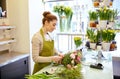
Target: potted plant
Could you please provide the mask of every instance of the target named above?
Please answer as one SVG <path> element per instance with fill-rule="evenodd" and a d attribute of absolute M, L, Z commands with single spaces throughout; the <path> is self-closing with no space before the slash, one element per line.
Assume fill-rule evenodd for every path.
<path fill-rule="evenodd" d="M 111 16 L 109 20 L 109 27 L 113 28 L 112 27 L 114 26 L 115 20 L 118 14 L 119 13 L 117 9 L 116 10 L 112 9 L 114 10 L 111 10 L 110 16 Z"/>
<path fill-rule="evenodd" d="M 89 11 L 89 15 L 90 23 L 90 27 L 96 27 L 96 25 L 95 21 L 99 20 L 98 19 L 98 13 L 95 11 Z"/>
<path fill-rule="evenodd" d="M 87 34 L 88 38 L 90 41 L 90 48 L 92 49 L 96 49 L 96 44 L 99 40 L 99 35 L 97 30 L 89 29 L 87 29 Z"/>
<path fill-rule="evenodd" d="M 98 15 L 100 20 L 99 22 L 99 26 L 100 26 L 102 30 L 106 28 L 107 24 L 107 22 L 111 17 L 111 10 L 105 7 L 102 7 L 104 8 L 100 8 L 98 11 Z"/>
<path fill-rule="evenodd" d="M 110 29 L 106 29 L 108 30 L 103 30 L 101 31 L 102 37 L 102 44 L 103 50 L 108 51 L 110 47 L 111 41 L 113 41 L 115 37 L 115 31 Z"/>

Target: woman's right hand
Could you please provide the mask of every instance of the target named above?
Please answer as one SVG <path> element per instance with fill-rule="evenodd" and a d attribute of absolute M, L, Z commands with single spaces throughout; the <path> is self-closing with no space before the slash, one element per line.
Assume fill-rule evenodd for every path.
<path fill-rule="evenodd" d="M 53 56 L 52 59 L 53 62 L 56 63 L 60 63 L 63 57 L 61 56 Z"/>

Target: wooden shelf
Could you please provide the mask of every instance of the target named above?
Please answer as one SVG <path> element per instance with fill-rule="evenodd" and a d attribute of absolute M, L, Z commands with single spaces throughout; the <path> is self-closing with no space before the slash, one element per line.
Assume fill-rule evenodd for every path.
<path fill-rule="evenodd" d="M 5 29 L 11 29 L 16 27 L 13 26 L 1 26 L 0 24 L 0 30 Z"/>
<path fill-rule="evenodd" d="M 44 0 L 44 2 L 54 2 L 65 1 L 74 1 L 72 0 Z"/>
<path fill-rule="evenodd" d="M 0 40 L 0 45 L 1 45 L 12 43 L 17 41 L 14 39 L 11 39 L 7 40 Z"/>

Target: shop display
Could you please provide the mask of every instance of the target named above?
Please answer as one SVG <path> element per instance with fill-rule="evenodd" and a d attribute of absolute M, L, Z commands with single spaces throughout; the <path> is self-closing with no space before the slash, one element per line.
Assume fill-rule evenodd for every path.
<path fill-rule="evenodd" d="M 117 16 L 119 12 L 117 10 L 110 8 L 109 2 L 110 4 L 111 2 L 111 0 L 104 0 L 102 1 L 98 0 L 94 0 L 93 3 L 99 2 L 99 7 L 96 8 L 96 7 L 94 3 L 95 9 L 95 11 L 89 11 L 89 21 L 90 21 L 89 25 L 87 29 L 87 36 L 90 44 L 90 48 L 96 50 L 98 46 L 100 47 L 101 45 L 101 50 L 106 51 L 110 51 L 110 49 L 111 51 L 110 46 L 112 46 L 112 41 L 116 40 L 115 39 L 115 37 L 116 33 L 114 24 Z M 94 46 L 93 44 L 94 42 Z M 115 51 L 115 48 L 114 49 Z"/>

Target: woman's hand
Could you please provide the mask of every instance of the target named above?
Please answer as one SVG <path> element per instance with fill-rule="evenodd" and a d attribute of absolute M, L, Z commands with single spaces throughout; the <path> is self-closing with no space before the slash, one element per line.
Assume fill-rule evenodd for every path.
<path fill-rule="evenodd" d="M 52 57 L 52 61 L 55 63 L 60 63 L 63 57 L 59 55 L 60 56 L 54 56 Z"/>

